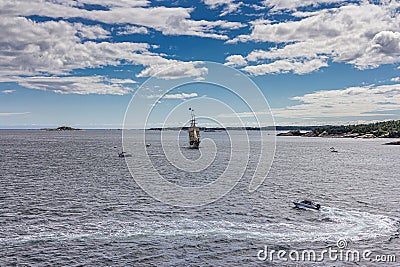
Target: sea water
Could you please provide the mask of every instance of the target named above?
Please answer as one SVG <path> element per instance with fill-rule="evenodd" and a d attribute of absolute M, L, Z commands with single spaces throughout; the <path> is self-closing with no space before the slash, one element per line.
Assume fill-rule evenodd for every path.
<path fill-rule="evenodd" d="M 248 161 L 248 169 L 233 190 L 219 200 L 207 205 L 191 208 L 174 207 L 155 200 L 140 188 L 130 174 L 124 158 L 117 157 L 121 149 L 121 130 L 94 130 L 63 132 L 51 132 L 35 130 L 0 130 L 0 266 L 241 266 L 342 266 L 400 266 L 399 209 L 400 174 L 399 159 L 400 147 L 382 145 L 387 140 L 377 139 L 370 140 L 292 137 L 278 137 L 275 158 L 270 171 L 262 185 L 254 192 L 249 192 L 248 186 L 257 161 L 257 147 L 260 136 L 258 132 L 249 132 L 247 137 L 252 148 Z M 202 139 L 210 138 L 215 144 L 217 153 L 209 167 L 197 173 L 187 173 L 169 164 L 160 140 L 160 131 L 148 131 L 145 140 L 152 145 L 146 150 L 155 167 L 168 181 L 184 186 L 199 186 L 210 183 L 222 174 L 230 157 L 229 135 L 247 136 L 241 131 L 202 132 Z M 330 260 L 328 256 L 317 262 L 287 259 L 260 259 L 260 251 L 266 247 L 270 250 L 294 251 L 313 250 L 318 253 L 328 248 L 337 248 L 338 241 L 346 241 L 346 249 L 361 251 L 369 250 L 374 255 L 397 255 L 396 262 Z M 165 132 L 166 140 L 174 140 L 178 135 L 181 148 L 175 151 L 195 160 L 205 145 L 196 151 L 186 149 L 187 133 Z M 322 207 L 320 211 L 300 210 L 293 207 L 292 200 L 308 197 L 320 203 Z M 332 154 L 329 149 L 333 146 L 340 152 Z"/>

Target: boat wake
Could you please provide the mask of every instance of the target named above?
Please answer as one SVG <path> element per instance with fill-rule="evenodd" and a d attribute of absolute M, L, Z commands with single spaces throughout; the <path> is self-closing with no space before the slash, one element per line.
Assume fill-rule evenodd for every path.
<path fill-rule="evenodd" d="M 399 222 L 386 216 L 373 214 L 365 212 L 351 211 L 325 207 L 315 214 L 317 216 L 301 222 L 264 223 L 245 223 L 221 220 L 213 221 L 186 219 L 154 221 L 124 221 L 110 220 L 86 223 L 71 226 L 63 225 L 38 225 L 29 229 L 25 234 L 17 236 L 7 236 L 0 237 L 0 244 L 4 245 L 12 243 L 43 241 L 58 241 L 76 239 L 119 239 L 143 236 L 223 236 L 227 238 L 252 239 L 261 239 L 265 242 L 293 243 L 298 242 L 323 241 L 336 241 L 342 238 L 347 238 L 353 241 L 364 240 L 369 240 L 382 237 L 389 237 L 396 234 L 399 228 Z M 9 233 L 14 232 L 9 229 Z"/>

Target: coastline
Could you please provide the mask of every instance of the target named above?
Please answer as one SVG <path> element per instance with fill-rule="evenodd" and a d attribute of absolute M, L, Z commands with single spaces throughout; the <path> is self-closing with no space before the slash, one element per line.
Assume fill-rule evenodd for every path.
<path fill-rule="evenodd" d="M 367 124 L 349 125 L 331 126 L 326 126 L 318 127 L 309 131 L 305 132 L 301 132 L 300 129 L 293 130 L 283 133 L 276 134 L 279 136 L 295 136 L 314 137 L 337 138 L 353 138 L 362 139 L 385 138 L 400 138 L 400 120 L 393 120 L 387 121 Z"/>

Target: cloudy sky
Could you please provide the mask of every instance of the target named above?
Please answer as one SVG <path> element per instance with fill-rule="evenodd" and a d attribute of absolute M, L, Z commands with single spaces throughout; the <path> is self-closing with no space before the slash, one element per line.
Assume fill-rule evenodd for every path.
<path fill-rule="evenodd" d="M 153 0 L 15 0 L 0 2 L 0 128 L 33 128 L 66 125 L 89 128 L 120 128 L 129 101 L 142 84 L 152 76 L 167 81 L 184 78 L 189 78 L 201 81 L 209 72 L 204 62 L 217 62 L 241 71 L 252 79 L 268 100 L 277 125 L 304 125 L 353 123 L 379 120 L 400 119 L 400 1 L 378 0 L 363 1 L 323 0 L 267 0 L 261 1 L 219 0 L 181 0 L 171 1 Z M 217 94 L 226 103 L 230 103 L 230 96 L 222 94 L 216 86 L 201 88 L 190 86 L 169 93 L 159 103 L 174 105 L 196 98 Z M 206 111 L 221 120 L 230 116 L 208 106 Z M 156 92 L 150 92 L 146 97 L 157 96 Z"/>

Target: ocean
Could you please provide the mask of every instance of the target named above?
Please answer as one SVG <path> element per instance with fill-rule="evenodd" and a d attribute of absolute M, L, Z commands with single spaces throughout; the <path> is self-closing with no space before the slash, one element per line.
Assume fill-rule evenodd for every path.
<path fill-rule="evenodd" d="M 174 166 L 165 154 L 159 131 L 146 131 L 147 153 L 155 169 L 169 182 L 185 187 L 207 185 L 222 175 L 231 158 L 230 137 L 250 142 L 250 155 L 243 176 L 232 190 L 212 203 L 193 207 L 177 207 L 158 201 L 145 192 L 132 177 L 127 166 L 127 161 L 137 158 L 132 150 L 132 158 L 119 158 L 118 153 L 122 151 L 121 130 L 53 131 L 27 130 L 0 130 L 0 266 L 400 266 L 400 211 L 399 206 L 400 176 L 399 158 L 400 146 L 384 146 L 385 139 L 354 139 L 287 137 L 277 137 L 275 156 L 268 176 L 256 191 L 249 192 L 249 183 L 257 165 L 259 132 L 230 131 L 202 132 L 202 139 L 213 141 L 201 143 L 199 152 L 186 148 L 187 134 L 167 130 L 164 136 L 167 143 L 178 141 L 178 149 L 167 148 L 172 157 L 176 153 L 195 161 L 211 147 L 215 148 L 215 155 L 207 166 L 198 171 L 188 172 Z M 320 211 L 294 209 L 293 200 L 309 197 L 322 205 Z M 133 174 L 146 178 L 147 169 L 137 168 Z M 234 153 L 246 154 L 236 146 Z M 330 153 L 330 147 L 334 147 L 339 153 Z"/>

